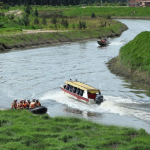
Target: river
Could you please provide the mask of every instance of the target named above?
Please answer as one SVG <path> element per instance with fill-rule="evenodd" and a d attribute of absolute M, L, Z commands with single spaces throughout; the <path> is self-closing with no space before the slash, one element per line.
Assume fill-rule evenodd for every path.
<path fill-rule="evenodd" d="M 138 34 L 143 31 L 149 31 L 149 27 L 150 21 L 142 20 L 118 20 L 127 25 L 129 29 L 123 33 L 120 37 L 109 39 L 112 43 L 106 47 L 100 47 L 97 43 L 97 39 L 68 43 L 59 44 L 42 48 L 36 48 L 25 50 L 16 50 L 6 53 L 1 53 L 0 56 L 0 108 L 9 109 L 12 101 L 15 99 L 26 99 L 39 98 L 41 103 L 48 108 L 48 114 L 53 117 L 58 116 L 75 116 L 103 124 L 129 127 L 133 127 L 138 129 L 143 128 L 150 133 L 150 86 L 139 84 L 113 74 L 108 70 L 106 63 L 112 58 L 118 55 L 120 48 L 131 40 Z M 77 79 L 82 82 L 101 89 L 101 93 L 104 95 L 105 101 L 100 105 L 91 105 L 82 103 L 66 97 L 60 89 L 60 87 L 65 81 L 70 79 Z"/>

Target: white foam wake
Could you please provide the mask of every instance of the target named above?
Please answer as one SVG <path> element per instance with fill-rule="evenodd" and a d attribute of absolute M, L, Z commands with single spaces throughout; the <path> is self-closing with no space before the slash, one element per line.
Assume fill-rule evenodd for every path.
<path fill-rule="evenodd" d="M 61 91 L 60 92 L 56 91 L 55 92 L 53 91 L 54 92 L 49 92 L 43 95 L 40 99 L 41 100 L 43 100 L 48 99 L 53 100 L 59 103 L 64 104 L 72 108 L 78 109 L 82 111 L 88 112 L 101 113 L 110 113 L 122 115 L 130 116 L 146 120 L 150 120 L 150 114 L 147 112 L 140 110 L 127 107 L 126 106 L 121 104 L 138 104 L 138 102 L 136 102 L 130 99 L 126 99 L 119 97 L 108 96 L 104 96 L 105 101 L 99 105 L 95 104 L 89 105 L 91 104 L 86 104 L 68 97 Z"/>

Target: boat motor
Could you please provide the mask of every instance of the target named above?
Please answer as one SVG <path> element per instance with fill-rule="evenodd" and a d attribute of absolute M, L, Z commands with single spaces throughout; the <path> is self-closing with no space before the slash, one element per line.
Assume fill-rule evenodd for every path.
<path fill-rule="evenodd" d="M 95 99 L 96 104 L 101 104 L 103 101 L 103 96 L 101 95 L 97 95 Z"/>

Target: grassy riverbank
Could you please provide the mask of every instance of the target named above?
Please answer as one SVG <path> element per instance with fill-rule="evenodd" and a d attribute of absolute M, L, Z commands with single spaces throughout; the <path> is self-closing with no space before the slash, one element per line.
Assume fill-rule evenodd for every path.
<path fill-rule="evenodd" d="M 141 129 L 138 131 L 134 129 L 130 128 L 110 126 L 105 126 L 83 120 L 75 118 L 66 118 L 60 117 L 52 118 L 47 115 L 34 115 L 26 110 L 7 110 L 3 111 L 0 111 L 0 149 L 26 149 L 30 150 L 35 149 L 59 149 L 63 150 L 70 149 L 100 149 L 107 150 L 111 149 L 124 150 L 128 149 L 129 150 L 150 150 L 150 145 L 149 141 L 150 135 L 145 132 L 145 130 Z"/>
<path fill-rule="evenodd" d="M 150 36 L 150 32 L 146 31 L 139 34 L 131 41 L 124 46 L 120 49 L 119 56 L 109 61 L 109 67 L 111 71 L 119 75 L 126 76 L 124 77 L 131 78 L 136 81 L 140 81 L 146 83 L 146 84 L 150 84 L 150 49 L 149 51 L 150 44 L 149 40 Z"/>
<path fill-rule="evenodd" d="M 48 44 L 63 42 L 67 42 L 80 40 L 94 38 L 99 38 L 103 36 L 110 36 L 108 37 L 118 36 L 128 28 L 126 26 L 117 21 L 111 20 L 106 7 L 106 10 L 102 8 L 92 7 L 82 8 L 78 6 L 70 6 L 66 7 L 64 6 L 60 7 L 42 6 L 20 6 L 16 7 L 10 7 L 10 11 L 5 10 L 1 10 L 0 15 L 0 51 L 4 51 L 9 50 L 13 48 L 25 48 L 33 46 L 44 46 Z M 33 31 L 28 32 L 22 29 L 29 29 Z M 25 11 L 28 7 L 29 11 Z M 41 33 L 39 30 L 36 29 L 41 29 Z M 36 12 L 37 9 L 37 14 Z"/>
<path fill-rule="evenodd" d="M 111 20 L 111 22 L 109 19 L 109 22 L 110 26 L 108 26 L 100 28 L 96 27 L 95 29 L 77 30 L 72 30 L 61 32 L 57 31 L 59 32 L 46 33 L 48 32 L 42 33 L 23 34 L 22 34 L 6 36 L 1 36 L 0 39 L 0 50 L 3 51 L 9 50 L 13 48 L 24 48 L 34 46 L 44 46 L 44 45 L 57 43 L 64 42 L 69 42 L 81 40 L 86 39 L 94 38 L 98 38 L 102 37 L 107 36 L 111 37 L 118 36 L 124 31 L 128 28 L 127 27 L 119 22 Z"/>

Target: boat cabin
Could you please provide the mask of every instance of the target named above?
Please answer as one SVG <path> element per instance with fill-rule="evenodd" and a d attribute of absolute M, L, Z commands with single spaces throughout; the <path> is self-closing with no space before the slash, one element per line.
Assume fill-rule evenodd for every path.
<path fill-rule="evenodd" d="M 101 94 L 100 90 L 86 84 L 76 81 L 66 81 L 63 88 L 66 90 L 67 90 L 73 93 L 83 97 L 91 99 L 95 99 L 97 95 L 97 94 Z"/>

